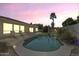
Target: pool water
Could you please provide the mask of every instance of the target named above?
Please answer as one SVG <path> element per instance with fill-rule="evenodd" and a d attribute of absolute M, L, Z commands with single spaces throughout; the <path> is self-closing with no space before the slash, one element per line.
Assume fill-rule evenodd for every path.
<path fill-rule="evenodd" d="M 61 45 L 61 44 L 58 39 L 54 38 L 56 37 L 43 36 L 39 36 L 37 37 L 33 39 L 31 39 L 33 40 L 28 43 L 25 41 L 23 45 L 24 45 L 25 48 L 35 51 L 39 51 L 43 52 L 54 51 L 58 49 Z M 30 39 L 29 38 L 29 40 L 30 40 Z"/>

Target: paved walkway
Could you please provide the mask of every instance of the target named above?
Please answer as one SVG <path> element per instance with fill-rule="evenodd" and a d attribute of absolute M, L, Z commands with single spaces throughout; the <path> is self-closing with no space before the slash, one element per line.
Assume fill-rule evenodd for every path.
<path fill-rule="evenodd" d="M 79 56 L 79 46 L 74 46 L 74 48 L 72 50 L 70 55 L 73 56 Z"/>
<path fill-rule="evenodd" d="M 69 56 L 71 52 L 71 51 L 74 47 L 71 45 L 69 45 L 65 44 L 58 49 L 58 50 L 50 52 L 42 52 L 34 51 L 27 49 L 24 47 L 23 46 L 24 40 L 20 40 L 16 45 L 16 46 L 15 50 L 18 55 L 23 56 Z M 27 37 L 26 38 L 27 40 Z"/>

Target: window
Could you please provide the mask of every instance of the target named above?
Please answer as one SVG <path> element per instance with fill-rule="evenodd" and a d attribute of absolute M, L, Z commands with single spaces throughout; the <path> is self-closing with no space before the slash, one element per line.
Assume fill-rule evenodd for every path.
<path fill-rule="evenodd" d="M 8 23 L 3 23 L 3 34 L 7 34 L 11 32 L 9 31 L 12 31 L 12 24 Z"/>
<path fill-rule="evenodd" d="M 24 26 L 20 26 L 20 31 L 24 32 Z"/>
<path fill-rule="evenodd" d="M 33 32 L 33 27 L 30 27 L 29 30 L 29 32 Z"/>
<path fill-rule="evenodd" d="M 38 31 L 38 28 L 35 28 L 35 31 Z"/>
<path fill-rule="evenodd" d="M 19 33 L 19 25 L 14 24 L 14 29 L 15 33 Z"/>

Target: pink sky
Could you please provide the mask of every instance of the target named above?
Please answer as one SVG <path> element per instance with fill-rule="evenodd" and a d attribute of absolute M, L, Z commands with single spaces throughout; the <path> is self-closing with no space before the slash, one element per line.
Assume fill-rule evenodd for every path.
<path fill-rule="evenodd" d="M 53 20 L 48 19 L 50 18 L 50 14 L 51 12 L 55 12 L 57 16 L 57 19 L 55 19 L 55 27 L 61 27 L 62 25 L 62 23 L 66 18 L 71 17 L 75 19 L 76 19 L 77 16 L 79 11 L 78 12 L 79 7 L 78 6 L 79 4 L 75 3 L 69 3 L 71 4 L 67 3 L 62 3 L 64 4 L 58 3 L 34 3 L 36 4 L 32 3 L 27 3 L 23 4 L 25 3 L 19 3 L 15 4 L 9 3 L 11 4 L 7 3 L 5 4 L 1 3 L 0 6 L 0 15 L 3 16 L 4 16 L 16 19 L 17 20 L 24 21 L 22 22 L 32 23 L 30 22 L 35 23 L 40 23 L 46 25 L 50 25 L 52 21 Z"/>

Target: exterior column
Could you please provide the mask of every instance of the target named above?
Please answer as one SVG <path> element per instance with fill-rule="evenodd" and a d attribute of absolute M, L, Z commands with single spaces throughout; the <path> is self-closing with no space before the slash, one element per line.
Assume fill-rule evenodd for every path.
<path fill-rule="evenodd" d="M 15 35 L 14 28 L 14 24 L 12 24 L 12 29 L 11 34 L 12 36 Z"/>
<path fill-rule="evenodd" d="M 20 29 L 21 29 L 19 24 L 19 31 L 20 33 Z"/>
<path fill-rule="evenodd" d="M 34 34 L 36 31 L 34 26 L 33 30 L 34 28 L 33 32 L 34 30 Z"/>
<path fill-rule="evenodd" d="M 14 24 L 12 24 L 12 31 L 14 31 Z"/>

